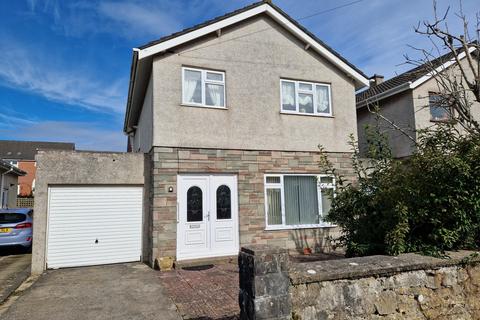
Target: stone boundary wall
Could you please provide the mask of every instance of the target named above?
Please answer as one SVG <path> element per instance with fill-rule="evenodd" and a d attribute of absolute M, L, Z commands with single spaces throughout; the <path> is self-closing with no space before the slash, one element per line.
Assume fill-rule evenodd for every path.
<path fill-rule="evenodd" d="M 302 263 L 291 263 L 286 250 L 264 246 L 251 246 L 242 249 L 239 256 L 240 278 L 240 289 L 239 298 L 241 310 L 241 319 L 290 319 L 299 320 L 324 319 L 480 319 L 480 259 L 477 253 L 466 251 L 449 253 L 450 259 L 440 259 L 413 254 L 406 254 L 395 257 L 387 256 L 375 256 L 347 259 Z M 288 290 L 283 281 L 277 282 L 288 274 Z"/>

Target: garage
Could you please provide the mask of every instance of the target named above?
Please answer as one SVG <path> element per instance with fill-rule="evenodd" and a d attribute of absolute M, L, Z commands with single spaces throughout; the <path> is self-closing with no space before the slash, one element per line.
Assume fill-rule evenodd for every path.
<path fill-rule="evenodd" d="M 142 249 L 142 209 L 143 187 L 131 186 L 52 186 L 48 188 L 46 267 L 53 268 L 74 267 L 140 261 Z"/>

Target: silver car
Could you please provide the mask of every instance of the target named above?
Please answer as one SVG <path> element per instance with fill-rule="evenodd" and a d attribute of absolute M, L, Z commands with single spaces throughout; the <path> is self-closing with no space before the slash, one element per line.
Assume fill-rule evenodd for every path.
<path fill-rule="evenodd" d="M 18 208 L 16 209 L 0 209 L 0 247 L 13 246 L 20 246 L 27 249 L 31 247 L 32 241 L 33 217 L 33 210 L 26 208 Z"/>

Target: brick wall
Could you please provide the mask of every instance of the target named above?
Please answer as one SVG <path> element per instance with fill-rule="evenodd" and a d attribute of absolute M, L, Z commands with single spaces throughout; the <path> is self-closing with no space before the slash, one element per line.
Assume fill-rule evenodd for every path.
<path fill-rule="evenodd" d="M 238 178 L 240 246 L 248 244 L 261 244 L 276 245 L 284 248 L 302 250 L 300 242 L 306 238 L 309 246 L 318 250 L 329 250 L 329 244 L 325 237 L 338 235 L 338 231 L 334 228 L 269 231 L 265 231 L 264 180 L 264 173 L 322 173 L 318 164 L 320 157 L 319 152 L 298 152 L 208 149 L 195 149 L 154 147 L 149 154 L 153 162 L 150 199 L 153 222 L 151 227 L 152 233 L 152 258 L 170 256 L 176 256 L 176 204 L 177 200 L 176 191 L 177 174 L 198 173 L 206 173 L 219 174 L 223 173 L 236 174 Z M 342 175 L 353 178 L 350 153 L 332 153 L 328 156 Z M 174 192 L 168 192 L 168 187 L 173 187 Z"/>
<path fill-rule="evenodd" d="M 19 169 L 23 170 L 27 173 L 25 176 L 21 176 L 18 178 L 18 182 L 20 187 L 19 194 L 21 196 L 28 196 L 32 195 L 33 189 L 32 185 L 36 175 L 36 162 L 34 161 L 19 161 L 18 164 Z"/>

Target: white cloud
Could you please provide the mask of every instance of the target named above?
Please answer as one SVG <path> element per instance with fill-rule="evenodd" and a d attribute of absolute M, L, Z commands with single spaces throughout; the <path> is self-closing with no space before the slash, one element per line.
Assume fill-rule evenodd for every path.
<path fill-rule="evenodd" d="M 122 133 L 121 129 L 115 130 L 105 129 L 103 124 L 92 122 L 58 121 L 30 119 L 24 115 L 16 114 L 0 114 L 0 133 L 4 136 L 19 140 L 51 141 L 60 142 L 74 142 L 78 150 L 115 151 L 126 151 L 126 136 Z"/>
<path fill-rule="evenodd" d="M 0 63 L 0 85 L 23 90 L 40 95 L 50 100 L 74 106 L 79 106 L 96 111 L 114 113 L 122 113 L 125 107 L 126 85 L 127 79 L 119 79 L 111 83 L 106 83 L 99 80 L 94 73 L 74 69 L 71 64 L 67 66 L 61 64 L 62 57 L 56 57 L 53 49 L 47 53 L 43 53 L 37 48 L 28 48 L 13 40 L 4 38 L 0 43 L 0 49 L 4 63 Z"/>
<path fill-rule="evenodd" d="M 142 34 L 158 36 L 180 29 L 181 25 L 177 18 L 179 15 L 168 11 L 168 8 L 164 8 L 157 6 L 150 6 L 143 4 L 139 4 L 128 2 L 101 2 L 96 9 L 105 18 L 115 23 L 117 27 L 113 30 L 117 32 L 122 32 L 130 37 Z"/>

